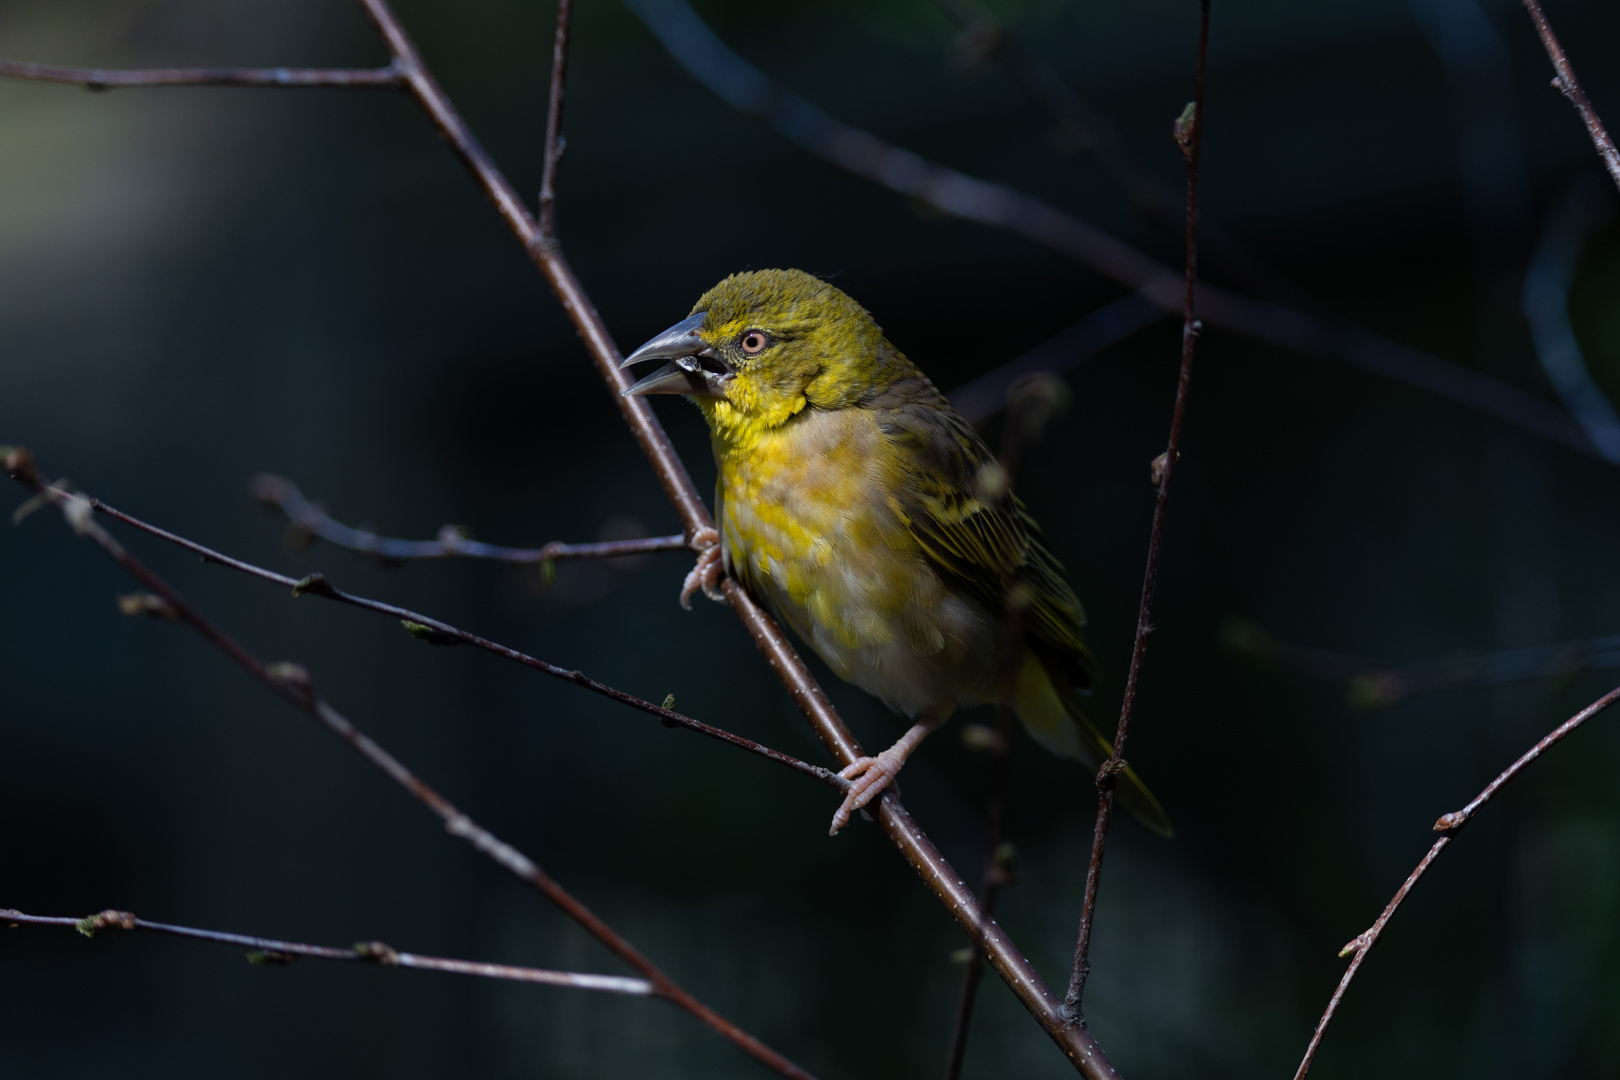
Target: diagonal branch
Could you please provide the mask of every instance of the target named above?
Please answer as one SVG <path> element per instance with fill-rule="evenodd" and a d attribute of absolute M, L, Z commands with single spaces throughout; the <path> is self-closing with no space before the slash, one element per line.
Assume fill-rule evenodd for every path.
<path fill-rule="evenodd" d="M 1570 101 L 1588 132 L 1593 144 L 1615 184 L 1620 188 L 1620 153 L 1582 89 L 1562 47 L 1544 14 L 1538 0 L 1521 0 L 1531 18 L 1556 73 L 1552 85 Z"/>
<path fill-rule="evenodd" d="M 91 540 L 121 568 L 163 602 L 165 614 L 185 624 L 282 699 L 313 717 L 442 820 L 448 833 L 463 840 L 515 876 L 532 886 L 649 982 L 657 993 L 702 1021 L 715 1032 L 783 1076 L 812 1080 L 809 1074 L 730 1022 L 682 988 L 524 854 L 490 833 L 418 777 L 314 692 L 307 669 L 292 663 L 267 664 L 200 614 L 176 591 L 132 555 L 96 522 L 88 500 L 65 496 L 42 483 L 29 453 L 12 447 L 4 455 L 4 468 L 11 476 L 57 507 L 76 533 Z"/>
<path fill-rule="evenodd" d="M 444 525 L 433 541 L 404 540 L 380 536 L 366 529 L 355 528 L 332 519 L 320 505 L 310 502 L 292 482 L 278 476 L 262 474 L 253 480 L 252 493 L 261 503 L 285 513 L 295 530 L 341 547 L 372 556 L 383 565 L 396 565 L 403 562 L 455 558 L 479 559 L 520 565 L 541 564 L 564 559 L 619 557 L 675 550 L 691 550 L 682 535 L 580 544 L 552 542 L 537 549 L 507 547 L 471 540 L 460 526 Z"/>
<path fill-rule="evenodd" d="M 667 50 L 693 77 L 736 109 L 763 121 L 784 137 L 837 167 L 919 201 L 943 214 L 1006 230 L 1066 256 L 1137 293 L 1166 313 L 1181 311 L 1182 276 L 1156 260 L 1045 201 L 932 162 L 834 118 L 795 93 L 785 89 L 723 43 L 684 0 L 625 0 Z M 1289 307 L 1258 300 L 1208 284 L 1201 289 L 1200 312 L 1204 321 L 1287 349 L 1339 359 L 1493 417 L 1584 454 L 1597 455 L 1581 428 L 1559 406 L 1506 382 L 1393 341 L 1337 319 L 1324 319 Z"/>
<path fill-rule="evenodd" d="M 667 727 L 680 727 L 740 748 L 842 790 L 849 784 L 834 772 L 800 760 L 733 733 L 688 717 L 665 705 L 657 705 L 592 678 L 576 669 L 564 668 L 471 633 L 424 614 L 339 590 L 320 572 L 297 579 L 234 558 L 122 512 L 104 502 L 45 484 L 37 498 L 47 501 L 67 500 L 85 503 L 89 509 L 198 555 L 204 563 L 211 563 L 290 589 L 294 597 L 312 595 L 398 619 L 412 636 L 434 645 L 471 645 L 657 717 Z M 138 597 L 124 599 L 126 613 L 168 615 L 167 610 Z"/>
<path fill-rule="evenodd" d="M 108 930 L 133 930 L 225 944 L 251 949 L 248 958 L 251 963 L 286 964 L 301 958 L 367 962 L 388 966 L 445 972 L 493 979 L 559 986 L 636 996 L 660 996 L 652 983 L 644 979 L 560 971 L 428 956 L 398 951 L 380 941 L 363 942 L 351 948 L 312 945 L 153 922 L 138 918 L 129 912 L 110 909 L 82 918 L 27 915 L 15 909 L 0 909 L 0 923 L 71 927 L 90 938 Z"/>
<path fill-rule="evenodd" d="M 1484 790 L 1460 810 L 1440 816 L 1433 829 L 1442 834 L 1403 883 L 1373 925 L 1344 946 L 1339 956 L 1353 956 L 1311 1038 L 1294 1080 L 1304 1080 L 1312 1064 L 1324 1034 L 1347 990 L 1366 957 L 1405 898 L 1455 836 L 1502 788 L 1539 757 L 1589 720 L 1620 700 L 1620 688 L 1615 688 L 1558 726 L 1494 779 Z"/>
<path fill-rule="evenodd" d="M 1184 295 L 1181 359 L 1167 448 L 1153 464 L 1153 479 L 1158 487 L 1134 642 L 1112 754 L 1098 772 L 1099 801 L 1076 947 L 1066 1004 L 1078 1014 L 1090 968 L 1089 949 L 1098 888 L 1118 776 L 1127 766 L 1124 755 L 1149 638 L 1154 630 L 1151 621 L 1166 511 L 1180 444 L 1196 340 L 1203 326 L 1195 315 L 1197 266 L 1199 165 L 1205 117 L 1205 80 L 1211 0 L 1201 0 L 1194 100 L 1175 123 L 1173 133 L 1185 157 L 1187 182 Z"/>
<path fill-rule="evenodd" d="M 403 85 L 402 73 L 392 64 L 378 68 L 346 69 L 278 68 L 109 69 L 69 67 L 0 60 L 0 76 L 36 81 L 81 85 L 95 91 L 125 88 L 188 86 L 319 87 L 349 89 L 400 89 Z"/>

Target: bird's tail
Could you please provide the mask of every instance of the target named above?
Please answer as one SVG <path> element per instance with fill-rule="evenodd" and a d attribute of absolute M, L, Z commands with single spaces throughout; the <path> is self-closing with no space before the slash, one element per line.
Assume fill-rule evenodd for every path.
<path fill-rule="evenodd" d="M 1015 684 L 1014 708 L 1033 738 L 1055 754 L 1076 760 L 1094 774 L 1113 751 L 1111 743 L 1087 717 L 1073 688 L 1063 678 L 1054 679 L 1038 657 L 1032 651 L 1025 656 Z M 1132 768 L 1127 767 L 1119 777 L 1116 789 L 1120 800 L 1135 817 L 1156 834 L 1169 839 L 1175 834 L 1166 811 Z"/>

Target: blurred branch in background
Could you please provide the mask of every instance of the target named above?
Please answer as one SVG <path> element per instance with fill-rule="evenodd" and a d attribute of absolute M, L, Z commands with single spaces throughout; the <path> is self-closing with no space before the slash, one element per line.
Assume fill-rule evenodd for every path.
<path fill-rule="evenodd" d="M 214 68 L 124 70 L 69 67 L 0 60 L 0 76 L 84 86 L 94 91 L 124 88 L 190 86 L 318 87 L 353 89 L 403 89 L 405 79 L 399 68 L 393 64 L 378 68 L 345 69 L 273 68 L 264 69 Z"/>
<path fill-rule="evenodd" d="M 309 672 L 298 664 L 283 662 L 267 664 L 205 618 L 176 591 L 132 555 L 94 520 L 95 510 L 85 496 L 63 493 L 43 483 L 31 455 L 25 449 L 4 448 L 3 467 L 12 478 L 58 509 L 77 535 L 87 538 L 153 595 L 149 601 L 135 608 L 187 626 L 274 693 L 318 721 L 442 820 L 447 830 L 532 887 L 652 984 L 654 996 L 665 998 L 702 1021 L 715 1032 L 779 1074 L 801 1080 L 813 1080 L 809 1074 L 702 1003 L 667 976 L 528 857 L 484 829 L 362 732 L 313 691 Z"/>
<path fill-rule="evenodd" d="M 569 972 L 426 956 L 398 951 L 380 941 L 362 942 L 351 948 L 311 945 L 147 921 L 127 912 L 110 909 L 82 918 L 29 915 L 13 909 L 0 909 L 0 923 L 70 927 L 91 938 L 109 930 L 140 931 L 225 944 L 251 949 L 246 959 L 255 964 L 285 965 L 302 958 L 367 962 L 381 965 L 639 996 L 656 995 L 652 983 L 644 979 Z"/>
<path fill-rule="evenodd" d="M 1305 1080 L 1325 1032 L 1346 992 L 1366 957 L 1379 940 L 1386 926 L 1408 894 L 1451 841 L 1497 792 L 1549 749 L 1620 699 L 1620 687 L 1604 695 L 1558 726 L 1501 773 L 1462 809 L 1443 815 L 1434 823 L 1433 830 L 1442 833 L 1405 881 L 1371 927 L 1345 945 L 1338 955 L 1353 957 L 1335 990 L 1325 1011 L 1315 1028 L 1294 1080 Z"/>
<path fill-rule="evenodd" d="M 1537 247 L 1525 275 L 1522 300 L 1539 360 L 1553 386 L 1595 446 L 1608 460 L 1620 463 L 1620 420 L 1614 407 L 1591 376 L 1569 317 L 1569 293 L 1583 249 L 1590 235 L 1612 218 L 1612 201 L 1606 191 L 1579 182 L 1548 214 Z"/>
<path fill-rule="evenodd" d="M 1521 0 L 1531 18 L 1556 73 L 1552 83 L 1571 103 L 1588 132 L 1593 144 L 1616 186 L 1620 189 L 1620 153 L 1582 89 L 1560 43 L 1546 18 L 1538 0 Z"/>
<path fill-rule="evenodd" d="M 936 6 L 960 31 L 959 58 L 966 67 L 992 57 L 1002 68 L 1009 79 L 1047 115 L 1070 148 L 1096 157 L 1128 198 L 1133 209 L 1144 219 L 1176 236 L 1183 228 L 1182 198 L 1151 167 L 1128 151 L 1108 122 L 1087 104 L 1064 78 L 978 0 L 934 0 Z M 1203 262 L 1253 292 L 1293 306 L 1311 307 L 1315 304 L 1301 287 L 1272 270 L 1256 255 L 1218 228 L 1206 216 L 1200 225 Z"/>
<path fill-rule="evenodd" d="M 1564 676 L 1587 670 L 1604 670 L 1620 667 L 1620 635 L 1480 654 L 1464 654 L 1394 668 L 1365 658 L 1295 644 L 1279 639 L 1252 621 L 1234 618 L 1225 621 L 1220 630 L 1220 642 L 1232 653 L 1265 666 L 1347 686 L 1348 703 L 1359 708 L 1384 708 L 1419 694 Z"/>
<path fill-rule="evenodd" d="M 1176 467 L 1197 338 L 1204 328 L 1197 315 L 1199 172 L 1205 117 L 1205 83 L 1211 0 L 1200 0 L 1194 97 L 1173 124 L 1172 135 L 1184 157 L 1186 172 L 1184 283 L 1180 365 L 1166 450 L 1153 461 L 1150 476 L 1157 490 L 1132 652 L 1112 751 L 1096 776 L 1099 799 L 1072 968 L 1065 1002 L 1078 1016 L 1091 966 L 1089 953 L 1101 872 L 1118 777 L 1127 767 L 1124 751 L 1134 711 L 1149 639 L 1155 629 L 1151 621 L 1168 500 Z"/>
<path fill-rule="evenodd" d="M 89 498 L 53 485 L 42 485 L 41 492 L 12 515 L 15 522 L 42 505 L 64 499 L 81 501 L 93 511 L 198 555 L 204 563 L 217 565 L 290 589 L 292 597 L 315 596 L 397 619 L 412 637 L 436 646 L 471 645 L 659 718 L 665 727 L 679 727 L 725 742 L 842 790 L 849 784 L 832 771 L 806 762 L 672 710 L 672 697 L 659 706 L 584 675 L 580 670 L 561 667 L 468 632 L 430 616 L 340 590 L 323 574 L 318 572 L 296 579 L 231 557 L 129 515 L 97 499 Z M 137 595 L 120 600 L 125 613 L 171 617 L 166 607 Z"/>
<path fill-rule="evenodd" d="M 732 106 L 767 123 L 775 131 L 833 165 L 918 200 L 946 214 L 1005 229 L 1079 261 L 1102 276 L 1130 288 L 1167 313 L 1181 310 L 1181 277 L 1167 266 L 1042 200 L 933 163 L 834 118 L 777 83 L 722 42 L 685 0 L 624 0 L 688 73 Z M 1598 456 L 1582 430 L 1559 406 L 1506 382 L 1350 325 L 1206 285 L 1201 293 L 1200 316 L 1205 322 L 1308 354 L 1337 357 L 1384 376 L 1492 416 L 1581 453 Z"/>
<path fill-rule="evenodd" d="M 379 536 L 370 530 L 352 527 L 332 519 L 320 504 L 310 502 L 293 482 L 270 474 L 262 474 L 252 481 L 252 496 L 266 506 L 284 513 L 291 522 L 291 539 L 296 546 L 306 546 L 312 538 L 319 538 L 342 548 L 370 555 L 383 565 L 397 565 L 403 562 L 452 558 L 466 558 L 516 564 L 544 564 L 563 559 L 623 557 L 662 551 L 689 550 L 685 537 L 680 535 L 577 544 L 551 542 L 538 549 L 514 548 L 473 541 L 463 525 L 444 525 L 432 541 L 403 540 Z"/>

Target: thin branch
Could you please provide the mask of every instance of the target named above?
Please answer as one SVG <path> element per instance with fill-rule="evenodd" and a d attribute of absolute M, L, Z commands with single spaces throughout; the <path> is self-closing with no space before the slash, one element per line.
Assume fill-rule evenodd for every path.
<path fill-rule="evenodd" d="M 1172 131 L 1186 161 L 1187 185 L 1184 302 L 1180 368 L 1166 451 L 1154 462 L 1153 477 L 1158 489 L 1153 518 L 1134 642 L 1112 753 L 1098 773 L 1099 800 L 1078 935 L 1066 1003 L 1078 1016 L 1090 967 L 1089 950 L 1098 888 L 1118 776 L 1127 766 L 1124 755 L 1149 638 L 1153 631 L 1151 619 L 1168 498 L 1177 461 L 1196 341 L 1202 327 L 1195 313 L 1198 228 L 1198 186 L 1202 136 L 1205 124 L 1205 80 L 1211 0 L 1201 0 L 1194 100 L 1176 122 Z"/>
<path fill-rule="evenodd" d="M 1439 855 L 1457 834 L 1502 788 L 1539 757 L 1589 720 L 1620 700 L 1620 687 L 1604 695 L 1558 726 L 1494 779 L 1484 790 L 1460 810 L 1442 816 L 1434 823 L 1433 829 L 1442 834 L 1403 883 L 1372 926 L 1344 946 L 1339 956 L 1354 955 L 1331 998 L 1326 1010 L 1316 1026 L 1294 1080 L 1304 1080 L 1311 1066 L 1324 1034 L 1348 988 L 1369 952 L 1378 941 L 1389 921 L 1406 897 Z"/>
<path fill-rule="evenodd" d="M 400 89 L 404 84 L 402 73 L 392 64 L 378 68 L 346 69 L 277 68 L 109 69 L 69 67 L 0 60 L 0 77 L 86 86 L 93 91 L 128 88 L 184 86 L 318 87 L 348 89 Z"/>
<path fill-rule="evenodd" d="M 0 923 L 71 927 L 90 938 L 108 930 L 133 930 L 225 944 L 254 950 L 247 958 L 254 963 L 285 964 L 301 958 L 367 962 L 386 966 L 438 971 L 484 978 L 559 986 L 636 996 L 659 996 L 652 983 L 644 979 L 560 971 L 427 956 L 399 951 L 380 941 L 364 942 L 352 948 L 312 945 L 153 922 L 138 918 L 129 912 L 110 909 L 82 918 L 27 915 L 15 909 L 0 909 Z"/>
<path fill-rule="evenodd" d="M 704 1022 L 710 1029 L 783 1076 L 811 1080 L 810 1075 L 685 991 L 523 853 L 491 834 L 358 729 L 313 691 L 308 670 L 291 663 L 267 664 L 201 615 L 176 591 L 132 555 L 95 521 L 88 499 L 64 496 L 41 482 L 31 456 L 24 450 L 9 447 L 4 454 L 5 471 L 58 508 L 77 534 L 86 537 L 160 600 L 165 617 L 184 623 L 282 699 L 315 718 L 442 820 L 446 829 L 534 888 L 652 984 L 657 993 Z"/>
<path fill-rule="evenodd" d="M 565 101 L 572 0 L 559 0 L 548 105 L 542 178 L 538 204 L 538 229 L 542 242 L 555 240 L 554 216 L 556 193 L 556 172 L 565 147 L 561 132 Z"/>
<path fill-rule="evenodd" d="M 1589 371 L 1569 316 L 1569 293 L 1583 248 L 1590 233 L 1608 218 L 1610 207 L 1603 195 L 1578 184 L 1547 217 L 1540 241 L 1526 271 L 1522 294 L 1522 304 L 1540 363 L 1560 397 L 1600 453 L 1612 462 L 1620 463 L 1620 417 Z"/>
<path fill-rule="evenodd" d="M 1419 694 L 1472 687 L 1484 687 L 1542 678 L 1559 677 L 1585 670 L 1620 668 L 1620 634 L 1474 655 L 1458 655 L 1394 668 L 1365 658 L 1300 645 L 1278 639 L 1267 630 L 1246 620 L 1232 619 L 1222 625 L 1221 642 L 1233 652 L 1272 667 L 1347 686 L 1347 697 L 1354 707 L 1384 708 Z"/>
<path fill-rule="evenodd" d="M 943 167 L 834 118 L 777 83 L 724 44 L 684 0 L 625 0 L 665 48 L 693 77 L 736 109 L 763 121 L 786 138 L 833 165 L 923 203 L 944 214 L 1007 230 L 1078 261 L 1098 274 L 1131 289 L 1167 313 L 1181 311 L 1181 275 L 1156 260 L 1041 199 Z M 1257 300 L 1208 284 L 1200 292 L 1202 320 L 1287 349 L 1339 359 L 1493 417 L 1584 454 L 1597 455 L 1581 428 L 1557 405 L 1503 381 L 1390 340 L 1336 319 L 1325 319 L 1282 305 Z"/>
<path fill-rule="evenodd" d="M 714 525 L 703 498 L 645 398 L 624 395 L 631 378 L 618 368 L 623 357 L 555 240 L 542 237 L 537 222 L 434 79 L 409 36 L 386 0 L 359 0 L 385 42 L 408 89 L 545 275 L 684 525 L 688 540 Z M 890 789 L 876 801 L 876 816 L 886 835 L 969 936 L 979 946 L 1015 995 L 1075 1066 L 1091 1080 L 1118 1077 L 1102 1049 L 1083 1023 L 1075 1022 L 1035 968 L 994 920 L 984 917 L 974 895 Z M 779 626 L 733 578 L 721 583 L 728 602 L 778 678 L 841 767 L 864 755 L 860 746 Z"/>
<path fill-rule="evenodd" d="M 682 535 L 579 544 L 551 542 L 538 549 L 504 547 L 471 540 L 460 526 L 443 525 L 434 541 L 420 541 L 389 538 L 333 520 L 320 505 L 310 502 L 293 482 L 270 474 L 255 476 L 251 490 L 258 501 L 285 514 L 300 535 L 317 537 L 336 546 L 372 556 L 386 566 L 411 561 L 463 558 L 529 565 L 568 559 L 617 557 L 678 550 L 691 550 Z"/>
<path fill-rule="evenodd" d="M 844 791 L 848 783 L 831 770 L 810 764 L 756 742 L 617 689 L 580 672 L 544 661 L 415 611 L 339 590 L 320 572 L 297 579 L 234 558 L 146 522 L 96 499 L 45 484 L 40 499 L 82 501 L 89 509 L 198 555 L 204 563 L 214 564 L 290 589 L 293 597 L 315 596 L 398 619 L 412 636 L 434 645 L 471 645 L 659 718 L 665 726 L 683 728 L 737 747 Z M 125 598 L 127 614 L 164 614 L 136 598 Z"/>
<path fill-rule="evenodd" d="M 1595 148 L 1616 185 L 1620 188 L 1620 153 L 1586 96 L 1559 42 L 1543 12 L 1538 0 L 1523 0 L 1523 4 L 1533 22 L 1556 73 L 1552 85 L 1570 101 L 1586 128 Z"/>

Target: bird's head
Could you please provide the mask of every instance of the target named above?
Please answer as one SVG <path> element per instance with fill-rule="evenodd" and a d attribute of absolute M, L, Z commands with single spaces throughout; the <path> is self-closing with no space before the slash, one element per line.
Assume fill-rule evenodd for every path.
<path fill-rule="evenodd" d="M 708 291 L 696 302 L 690 316 L 628 354 L 624 366 L 656 359 L 672 361 L 627 389 L 626 394 L 681 394 L 694 399 L 717 436 L 731 440 L 780 426 L 807 407 L 836 408 L 852 405 L 896 379 L 907 364 L 862 307 L 838 289 L 802 270 L 763 270 L 732 275 Z"/>

